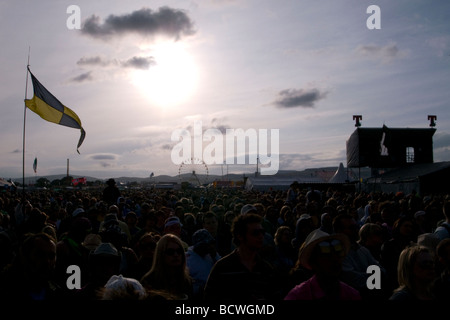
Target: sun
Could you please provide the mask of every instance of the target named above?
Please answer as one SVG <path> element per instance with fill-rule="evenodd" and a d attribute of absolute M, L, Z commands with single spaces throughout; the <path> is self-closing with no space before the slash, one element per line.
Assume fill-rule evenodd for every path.
<path fill-rule="evenodd" d="M 156 64 L 152 66 L 147 70 L 134 70 L 132 76 L 132 82 L 151 103 L 160 107 L 167 107 L 179 105 L 187 101 L 193 94 L 196 91 L 198 79 L 198 69 L 192 56 L 181 42 L 159 43 L 150 50 L 149 54 L 153 57 Z"/>

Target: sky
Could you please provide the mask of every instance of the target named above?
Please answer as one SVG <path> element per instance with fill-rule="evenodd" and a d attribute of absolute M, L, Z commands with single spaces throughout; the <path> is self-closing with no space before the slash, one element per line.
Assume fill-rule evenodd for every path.
<path fill-rule="evenodd" d="M 23 175 L 23 141 L 25 128 L 25 176 L 66 174 L 68 158 L 70 174 L 106 179 L 112 177 L 148 177 L 168 174 L 173 176 L 188 167 L 189 159 L 177 164 L 182 157 L 190 159 L 186 148 L 174 158 L 174 150 L 208 132 L 215 132 L 214 144 L 206 140 L 190 154 L 195 163 L 189 166 L 200 173 L 221 174 L 227 161 L 226 170 L 230 173 L 254 173 L 256 166 L 252 161 L 252 151 L 247 148 L 244 164 L 237 164 L 238 150 L 222 155 L 223 163 L 212 163 L 205 150 L 215 149 L 214 156 L 220 155 L 220 140 L 225 145 L 227 131 L 241 129 L 247 132 L 270 132 L 270 137 L 258 136 L 258 148 L 265 142 L 273 163 L 260 164 L 264 168 L 277 162 L 278 170 L 293 170 L 346 165 L 346 141 L 355 129 L 354 115 L 362 115 L 361 127 L 429 127 L 428 115 L 437 115 L 434 139 L 434 162 L 450 161 L 450 24 L 448 20 L 450 2 L 442 0 L 318 0 L 314 1 L 288 0 L 96 1 L 9 1 L 0 0 L 0 94 L 1 128 L 0 177 L 17 179 Z M 49 122 L 24 107 L 24 98 L 33 98 L 33 88 L 27 71 L 28 57 L 31 72 L 56 97 L 79 116 L 87 135 L 77 154 L 76 148 L 81 131 Z M 36 173 L 32 170 L 35 157 L 38 164 Z M 379 11 L 367 10 L 372 5 L 378 6 Z"/>

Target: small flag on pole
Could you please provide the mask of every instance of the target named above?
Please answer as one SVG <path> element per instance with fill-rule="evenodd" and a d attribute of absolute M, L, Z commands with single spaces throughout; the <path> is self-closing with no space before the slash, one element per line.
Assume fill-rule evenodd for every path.
<path fill-rule="evenodd" d="M 37 157 L 35 157 L 33 164 L 33 169 L 36 174 L 37 172 Z"/>
<path fill-rule="evenodd" d="M 34 90 L 34 95 L 32 99 L 25 99 L 25 105 L 31 110 L 47 121 L 81 130 L 81 135 L 77 147 L 77 152 L 79 153 L 78 149 L 83 142 L 86 134 L 82 126 L 81 121 L 75 112 L 65 106 L 42 85 L 31 72 L 28 67 L 28 70 L 31 76 Z"/>

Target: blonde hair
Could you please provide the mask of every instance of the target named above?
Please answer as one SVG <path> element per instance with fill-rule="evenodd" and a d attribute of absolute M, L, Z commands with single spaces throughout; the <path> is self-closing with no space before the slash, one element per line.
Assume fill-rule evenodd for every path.
<path fill-rule="evenodd" d="M 153 289 L 160 290 L 169 290 L 171 280 L 175 280 L 176 285 L 180 291 L 185 291 L 186 287 L 190 286 L 191 280 L 186 264 L 186 258 L 181 240 L 175 234 L 164 234 L 158 241 L 155 250 L 152 267 L 141 279 L 141 283 L 148 289 L 153 290 Z M 165 264 L 164 255 L 169 243 L 176 243 L 183 252 L 182 257 L 182 262 L 180 266 L 176 271 L 176 274 L 169 273 L 170 269 Z"/>
<path fill-rule="evenodd" d="M 421 253 L 429 253 L 431 254 L 428 248 L 420 245 L 414 244 L 403 249 L 399 257 L 397 268 L 397 272 L 399 288 L 396 289 L 395 292 L 406 288 L 414 291 L 414 272 L 413 272 L 415 264 L 418 258 Z"/>

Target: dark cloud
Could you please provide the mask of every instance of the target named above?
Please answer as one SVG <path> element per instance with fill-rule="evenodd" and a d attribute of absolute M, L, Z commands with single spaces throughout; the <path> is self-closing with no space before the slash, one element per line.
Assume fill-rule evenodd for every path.
<path fill-rule="evenodd" d="M 122 67 L 141 69 L 147 69 L 152 66 L 156 64 L 156 63 L 153 57 L 137 57 L 135 56 L 121 63 Z"/>
<path fill-rule="evenodd" d="M 97 155 L 92 155 L 90 158 L 94 160 L 116 160 L 117 156 L 112 154 L 95 154 Z"/>
<path fill-rule="evenodd" d="M 82 66 L 91 66 L 89 67 L 96 66 L 101 67 L 116 66 L 120 66 L 126 68 L 147 69 L 156 64 L 155 60 L 152 56 L 142 57 L 135 56 L 129 59 L 122 61 L 116 59 L 108 60 L 103 58 L 99 56 L 92 57 L 83 57 L 77 61 L 77 65 Z"/>
<path fill-rule="evenodd" d="M 281 108 L 294 108 L 298 107 L 307 108 L 312 108 L 316 102 L 324 98 L 328 94 L 325 92 L 321 92 L 317 89 L 310 89 L 306 90 L 302 89 L 287 89 L 279 92 L 278 97 L 273 103 L 276 107 Z"/>
<path fill-rule="evenodd" d="M 355 51 L 358 55 L 377 60 L 379 60 L 383 63 L 390 63 L 395 59 L 404 56 L 406 53 L 401 51 L 396 44 L 392 43 L 384 46 L 372 45 L 362 45 L 357 47 Z"/>
<path fill-rule="evenodd" d="M 118 36 L 130 33 L 138 34 L 144 36 L 153 36 L 158 34 L 162 34 L 178 40 L 182 37 L 194 34 L 193 23 L 185 11 L 171 8 L 165 6 L 158 9 L 158 11 L 153 11 L 148 8 L 144 8 L 134 11 L 130 14 L 118 15 L 109 15 L 103 23 L 100 21 L 100 17 L 93 15 L 85 20 L 81 31 L 84 34 L 95 38 L 108 39 L 114 36 Z"/>
<path fill-rule="evenodd" d="M 79 82 L 79 83 L 92 80 L 93 79 L 91 75 L 92 71 L 89 71 L 72 78 L 70 81 L 75 82 Z"/>
<path fill-rule="evenodd" d="M 165 144 L 160 147 L 164 150 L 171 150 L 173 147 L 174 146 L 169 144 Z"/>
<path fill-rule="evenodd" d="M 21 153 L 22 151 L 18 149 L 16 149 L 11 152 L 12 153 Z"/>
<path fill-rule="evenodd" d="M 109 60 L 105 60 L 99 56 L 96 56 L 92 57 L 84 57 L 80 59 L 77 61 L 77 65 L 84 66 L 107 66 L 111 64 L 111 61 Z"/>

